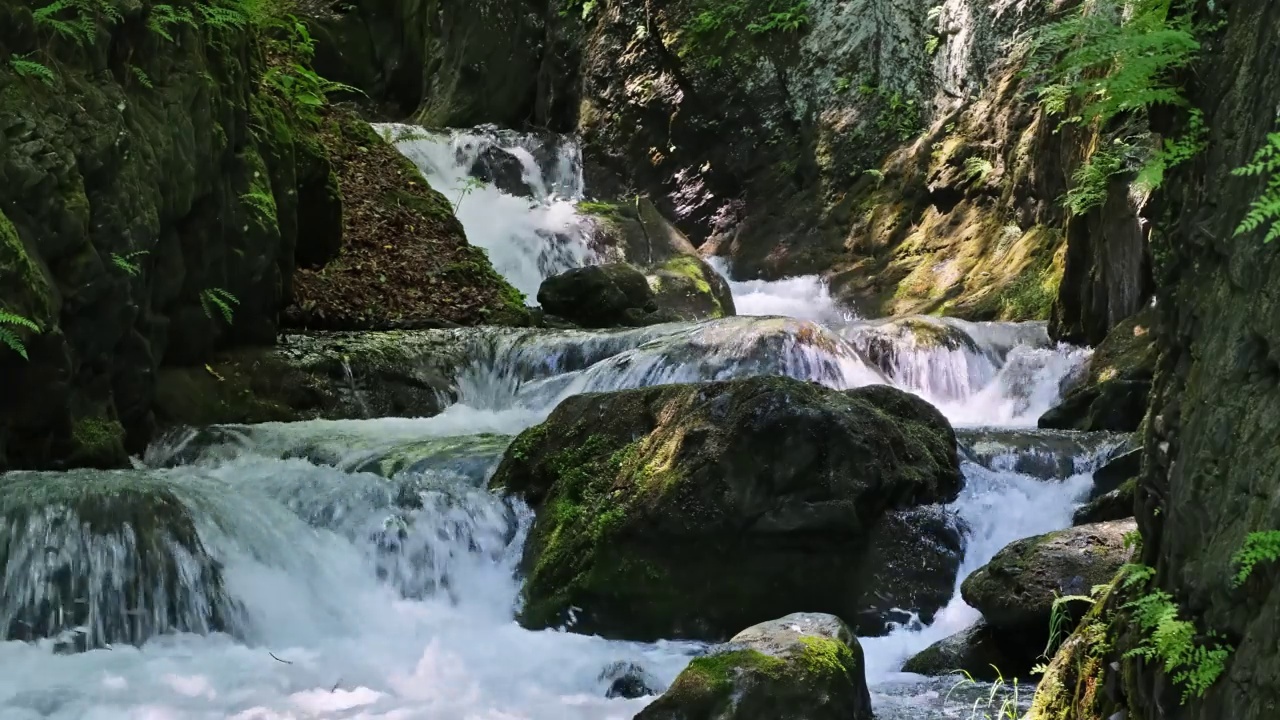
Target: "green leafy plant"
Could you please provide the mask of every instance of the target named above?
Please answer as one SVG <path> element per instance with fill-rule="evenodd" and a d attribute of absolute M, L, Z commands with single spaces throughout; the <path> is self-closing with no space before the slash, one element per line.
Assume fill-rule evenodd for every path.
<path fill-rule="evenodd" d="M 1102 205 L 1107 198 L 1110 179 L 1126 169 L 1126 157 L 1131 148 L 1124 143 L 1118 143 L 1110 147 L 1100 148 L 1081 166 L 1073 173 L 1071 185 L 1063 201 L 1073 214 L 1082 215 L 1091 209 Z"/>
<path fill-rule="evenodd" d="M 978 695 L 968 707 L 967 720 L 1018 720 L 1021 716 L 1021 702 L 1023 698 L 1018 681 L 1015 678 L 1011 684 L 1004 679 L 998 668 L 993 665 L 998 677 L 988 687 L 985 694 Z M 968 671 L 961 671 L 964 678 L 952 686 L 944 700 L 944 706 L 955 692 L 962 688 L 979 686 Z"/>
<path fill-rule="evenodd" d="M 121 255 L 116 253 L 111 253 L 111 260 L 113 265 L 130 276 L 135 277 L 141 274 L 141 267 L 134 259 L 148 255 L 149 251 L 135 251 L 125 255 Z"/>
<path fill-rule="evenodd" d="M 167 4 L 159 4 L 152 7 L 147 19 L 147 25 L 148 29 L 170 42 L 175 42 L 174 31 L 179 26 L 197 27 L 196 17 L 189 8 L 183 7 L 177 8 Z"/>
<path fill-rule="evenodd" d="M 1180 610 L 1170 594 L 1164 590 L 1153 589 L 1122 607 L 1133 613 L 1133 620 L 1142 633 L 1141 643 L 1125 655 L 1160 663 L 1166 673 L 1170 674 L 1174 682 L 1182 686 L 1182 700 L 1184 704 L 1193 697 L 1200 697 L 1224 673 L 1226 660 L 1234 649 L 1211 631 L 1201 638 L 1193 622 L 1179 618 Z M 1122 585 L 1130 588 L 1145 584 L 1154 578 L 1155 570 L 1148 566 L 1125 566 L 1126 577 Z"/>
<path fill-rule="evenodd" d="M 201 292 L 200 297 L 202 307 L 207 317 L 214 319 L 216 311 L 228 325 L 233 324 L 234 308 L 240 301 L 231 293 L 221 288 L 210 288 Z"/>
<path fill-rule="evenodd" d="M 463 200 L 470 194 L 476 190 L 485 186 L 485 182 L 479 178 L 473 177 L 469 177 L 456 188 L 460 193 L 456 202 L 452 203 L 455 214 L 456 214 Z"/>
<path fill-rule="evenodd" d="M 268 187 L 262 186 L 256 186 L 240 196 L 242 201 L 256 212 L 260 217 L 274 221 L 277 217 L 278 210 L 274 196 Z"/>
<path fill-rule="evenodd" d="M 1263 242 L 1270 242 L 1280 237 L 1280 132 L 1268 134 L 1266 143 L 1257 152 L 1250 163 L 1233 171 L 1233 175 L 1248 177 L 1266 177 L 1266 184 L 1262 194 L 1251 203 L 1249 211 L 1234 232 L 1238 236 L 1259 229 L 1270 223 Z"/>
<path fill-rule="evenodd" d="M 986 180 L 994 170 L 993 164 L 988 160 L 981 157 L 975 156 L 966 159 L 964 163 L 965 179 L 980 184 L 986 181 Z"/>
<path fill-rule="evenodd" d="M 937 53 L 941 39 L 939 35 L 930 35 L 926 38 L 925 45 L 925 53 L 931 56 Z"/>
<path fill-rule="evenodd" d="M 1242 585 L 1250 576 L 1257 565 L 1264 562 L 1275 562 L 1280 559 L 1280 529 L 1251 533 L 1246 538 L 1244 545 L 1233 557 L 1233 563 L 1240 567 L 1233 581 L 1237 586 Z"/>
<path fill-rule="evenodd" d="M 766 36 L 799 32 L 810 23 L 809 0 L 699 0 L 684 27 L 683 39 L 679 49 L 683 56 L 699 46 L 705 51 L 700 54 L 707 67 L 718 67 L 726 57 L 731 57 L 751 48 L 750 40 L 764 40 Z"/>
<path fill-rule="evenodd" d="M 25 329 L 37 334 L 41 332 L 40 327 L 28 318 L 2 310 L 0 310 L 0 344 L 4 345 L 24 359 L 29 359 L 25 345 L 14 328 Z"/>
<path fill-rule="evenodd" d="M 9 65 L 20 76 L 37 79 L 49 87 L 53 87 L 55 83 L 55 76 L 52 70 L 45 64 L 29 59 L 29 55 L 25 56 L 14 56 L 9 59 Z"/>
<path fill-rule="evenodd" d="M 154 85 L 151 79 L 143 69 L 136 66 L 130 66 L 130 70 L 139 83 L 144 87 L 148 89 L 153 89 Z"/>

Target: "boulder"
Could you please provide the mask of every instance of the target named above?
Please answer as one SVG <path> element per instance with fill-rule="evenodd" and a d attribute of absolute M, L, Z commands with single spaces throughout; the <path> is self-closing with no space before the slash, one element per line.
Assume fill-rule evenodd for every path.
<path fill-rule="evenodd" d="M 515 155 L 500 147 L 490 145 L 482 150 L 470 169 L 471 177 L 493 185 L 503 192 L 519 197 L 533 197 L 533 192 L 524 176 L 524 166 Z"/>
<path fill-rule="evenodd" d="M 779 720 L 787 717 L 801 720 L 871 720 L 873 716 L 865 679 L 862 650 L 852 632 L 839 618 L 829 615 L 797 613 L 748 628 L 705 656 L 695 659 L 677 678 L 669 690 L 638 714 L 635 720 Z"/>
<path fill-rule="evenodd" d="M 1073 514 L 1073 525 L 1084 525 L 1131 518 L 1135 517 L 1135 495 L 1137 483 L 1136 478 L 1132 478 L 1116 489 L 1092 499 Z"/>
<path fill-rule="evenodd" d="M 30 641 L 52 637 L 59 649 L 79 651 L 116 643 L 141 644 L 156 635 L 173 632 L 208 633 L 223 630 L 237 635 L 246 629 L 238 605 L 224 592 L 219 564 L 206 553 L 190 512 L 176 493 L 179 485 L 164 474 L 151 472 L 78 470 L 64 473 L 14 472 L 0 475 L 0 576 L 7 579 L 0 591 L 0 632 L 5 640 Z"/>
<path fill-rule="evenodd" d="M 842 392 L 784 377 L 757 377 L 726 382 L 663 386 L 573 396 L 563 401 L 544 423 L 522 433 L 508 449 L 490 484 L 522 496 L 538 513 L 525 549 L 522 623 L 534 629 L 562 624 L 574 607 L 575 631 L 638 640 L 680 637 L 720 640 L 744 625 L 798 610 L 829 612 L 855 621 L 860 634 L 881 633 L 890 608 L 904 608 L 930 618 L 949 596 L 960 552 L 958 532 L 942 527 L 946 514 L 931 514 L 921 508 L 953 500 L 962 485 L 952 428 L 938 411 L 920 398 L 882 385 Z"/>
<path fill-rule="evenodd" d="M 903 667 L 902 671 L 929 676 L 936 676 L 965 673 L 975 680 L 993 682 L 999 679 L 1028 678 L 1037 653 L 1015 642 L 1009 642 L 1010 638 L 996 630 L 983 620 L 979 620 L 974 625 L 933 644 L 908 660 Z"/>
<path fill-rule="evenodd" d="M 1148 310 L 1134 315 L 1114 328 L 1096 349 L 1089 363 L 1089 370 L 1083 384 L 1067 392 L 1060 403 L 1042 416 L 1038 423 L 1041 428 L 1066 429 L 1090 431 L 1106 430 L 1129 432 L 1137 430 L 1147 410 L 1157 352 L 1151 337 L 1152 311 Z"/>
<path fill-rule="evenodd" d="M 538 301 L 546 313 L 583 327 L 592 328 L 651 325 L 665 322 L 688 321 L 722 317 L 734 314 L 733 299 L 727 283 L 704 261 L 692 255 L 678 255 L 653 268 L 650 275 L 629 263 L 609 263 L 572 269 L 544 280 L 538 292 Z"/>
<path fill-rule="evenodd" d="M 1028 648 L 1043 649 L 1048 642 L 1055 600 L 1064 596 L 1088 596 L 1094 588 L 1110 582 L 1132 553 L 1125 545 L 1125 535 L 1136 529 L 1136 523 L 1130 519 L 1075 527 L 1017 541 L 1004 548 L 985 566 L 966 578 L 962 586 L 962 595 L 966 602 L 981 611 L 988 624 L 1006 636 L 1020 635 Z M 1067 603 L 1061 610 L 1080 618 L 1081 603 Z M 1069 632 L 1075 622 L 1069 622 L 1059 630 Z"/>
<path fill-rule="evenodd" d="M 1142 448 L 1136 448 L 1120 454 L 1098 469 L 1094 474 L 1094 484 L 1089 497 L 1090 501 L 1096 500 L 1115 491 L 1138 476 L 1141 470 L 1142 456 Z"/>
<path fill-rule="evenodd" d="M 634 663 L 618 661 L 609 665 L 599 675 L 598 680 L 609 683 L 609 687 L 606 691 L 606 697 L 612 699 L 616 698 L 629 699 L 658 695 L 662 690 L 661 683 L 647 672 L 640 666 Z"/>
<path fill-rule="evenodd" d="M 573 269 L 546 279 L 540 286 L 537 297 L 539 303 L 547 313 L 566 319 L 583 327 L 600 328 L 623 326 L 638 326 L 662 321 L 654 295 L 646 277 L 640 269 L 625 263 L 611 263 Z"/>

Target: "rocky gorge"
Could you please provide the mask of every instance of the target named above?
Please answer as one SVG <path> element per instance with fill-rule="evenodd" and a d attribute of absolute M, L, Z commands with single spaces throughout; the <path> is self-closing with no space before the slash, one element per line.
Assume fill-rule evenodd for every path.
<path fill-rule="evenodd" d="M 1274 2 L 997 2 L 889 0 L 476 0 L 177 0 L 0 1 L 0 663 L 0 708 L 16 717 L 449 717 L 928 720 L 967 716 L 1033 720 L 1271 718 L 1275 703 L 1272 583 L 1277 550 L 1270 305 L 1280 150 L 1280 5 Z"/>

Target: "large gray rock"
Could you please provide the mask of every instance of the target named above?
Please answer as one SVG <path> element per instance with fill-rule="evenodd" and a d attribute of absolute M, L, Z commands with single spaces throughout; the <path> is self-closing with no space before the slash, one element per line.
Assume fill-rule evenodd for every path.
<path fill-rule="evenodd" d="M 1113 329 L 1096 349 L 1090 361 L 1088 374 L 1083 383 L 1067 392 L 1060 404 L 1051 409 L 1040 418 L 1039 425 L 1044 428 L 1093 431 L 1104 430 L 1131 432 L 1137 430 L 1147 410 L 1156 358 L 1156 350 L 1151 337 L 1151 322 L 1154 317 L 1152 311 L 1144 311 L 1129 318 Z"/>
<path fill-rule="evenodd" d="M 840 619 L 830 615 L 798 613 L 750 627 L 703 657 L 694 660 L 677 678 L 669 690 L 638 714 L 635 720 L 872 720 L 872 708 L 865 680 L 862 651 L 852 632 Z"/>
<path fill-rule="evenodd" d="M 1019 644 L 1016 636 L 1012 638 L 994 629 L 982 619 L 972 626 L 933 644 L 908 660 L 903 667 L 902 671 L 931 676 L 936 676 L 963 673 L 976 680 L 993 682 L 999 679 L 1011 680 L 1015 678 L 1029 679 L 1036 653 Z"/>
<path fill-rule="evenodd" d="M 1109 583 L 1130 556 L 1131 550 L 1125 547 L 1125 534 L 1136 530 L 1136 523 L 1130 519 L 1071 528 L 1017 541 L 1004 548 L 985 566 L 968 577 L 962 585 L 962 594 L 966 602 L 979 610 L 990 625 L 1003 632 L 1025 634 L 1028 643 L 1043 647 L 1048 638 L 1054 603 L 1060 596 L 1088 596 L 1094 587 Z M 1063 610 L 1079 617 L 1081 603 L 1069 603 Z"/>
<path fill-rule="evenodd" d="M 538 513 L 526 547 L 523 622 L 530 627 L 555 626 L 565 621 L 574 607 L 575 631 L 639 640 L 680 637 L 720 640 L 744 625 L 797 610 L 831 612 L 854 622 L 860 634 L 881 634 L 896 607 L 930 617 L 950 596 L 961 552 L 960 535 L 952 516 L 932 506 L 955 499 L 962 483 L 953 433 L 944 416 L 920 398 L 882 385 L 844 392 L 779 376 L 740 380 L 577 395 L 564 400 L 543 424 L 525 431 L 510 446 L 491 484 L 522 496 Z"/>

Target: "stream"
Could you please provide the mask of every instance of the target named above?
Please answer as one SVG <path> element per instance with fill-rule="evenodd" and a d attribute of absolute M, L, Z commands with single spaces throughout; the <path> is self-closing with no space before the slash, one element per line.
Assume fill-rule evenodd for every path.
<path fill-rule="evenodd" d="M 608 699 L 602 669 L 618 661 L 635 663 L 664 686 L 705 646 L 694 642 L 626 643 L 560 631 L 525 631 L 514 621 L 519 584 L 515 569 L 532 515 L 526 506 L 482 489 L 511 437 L 545 418 L 561 399 L 580 392 L 781 373 L 842 389 L 883 382 L 922 396 L 944 411 L 960 435 L 966 487 L 951 507 L 970 527 L 956 595 L 927 627 L 908 615 L 888 636 L 862 639 L 868 681 L 880 720 L 968 718 L 969 703 L 948 697 L 954 678 L 928 679 L 898 671 L 908 656 L 976 621 L 978 614 L 958 597 L 959 582 L 1011 541 L 1066 526 L 1091 487 L 1091 474 L 1121 446 L 1122 437 L 1035 431 L 1035 422 L 1089 357 L 1088 350 L 1051 344 L 1043 324 L 978 323 L 932 318 L 866 320 L 840 310 L 817 276 L 774 281 L 731 282 L 739 317 L 614 331 L 469 330 L 470 359 L 454 379 L 459 399 L 436 417 L 266 424 L 168 440 L 151 448 L 134 470 L 12 474 L 20 484 L 129 482 L 164 488 L 180 499 L 210 555 L 220 564 L 226 593 L 217 593 L 181 547 L 161 549 L 179 569 L 177 584 L 160 589 L 190 630 L 200 630 L 211 604 L 224 603 L 231 633 L 167 632 L 138 647 L 119 645 L 74 654 L 57 651 L 75 638 L 0 643 L 0 719 L 112 720 L 122 718 L 537 720 L 627 720 L 654 698 Z M 585 193 L 577 144 L 485 130 L 432 135 L 400 133 L 400 147 L 457 206 L 469 237 L 518 288 L 533 296 L 542 277 L 599 259 L 587 240 L 590 221 L 574 209 Z M 138 549 L 125 538 L 92 536 L 71 509 L 50 507 L 21 524 L 0 524 L 0 550 L 9 554 L 0 594 L 0 628 L 10 625 L 19 603 L 48 592 L 54 567 L 81 573 L 88 603 L 105 611 L 71 633 L 92 636 L 100 623 L 139 621 L 119 585 Z M 466 180 L 477 159 L 502 151 L 519 161 L 529 198 Z M 398 502 L 407 492 L 419 496 L 418 508 Z"/>

